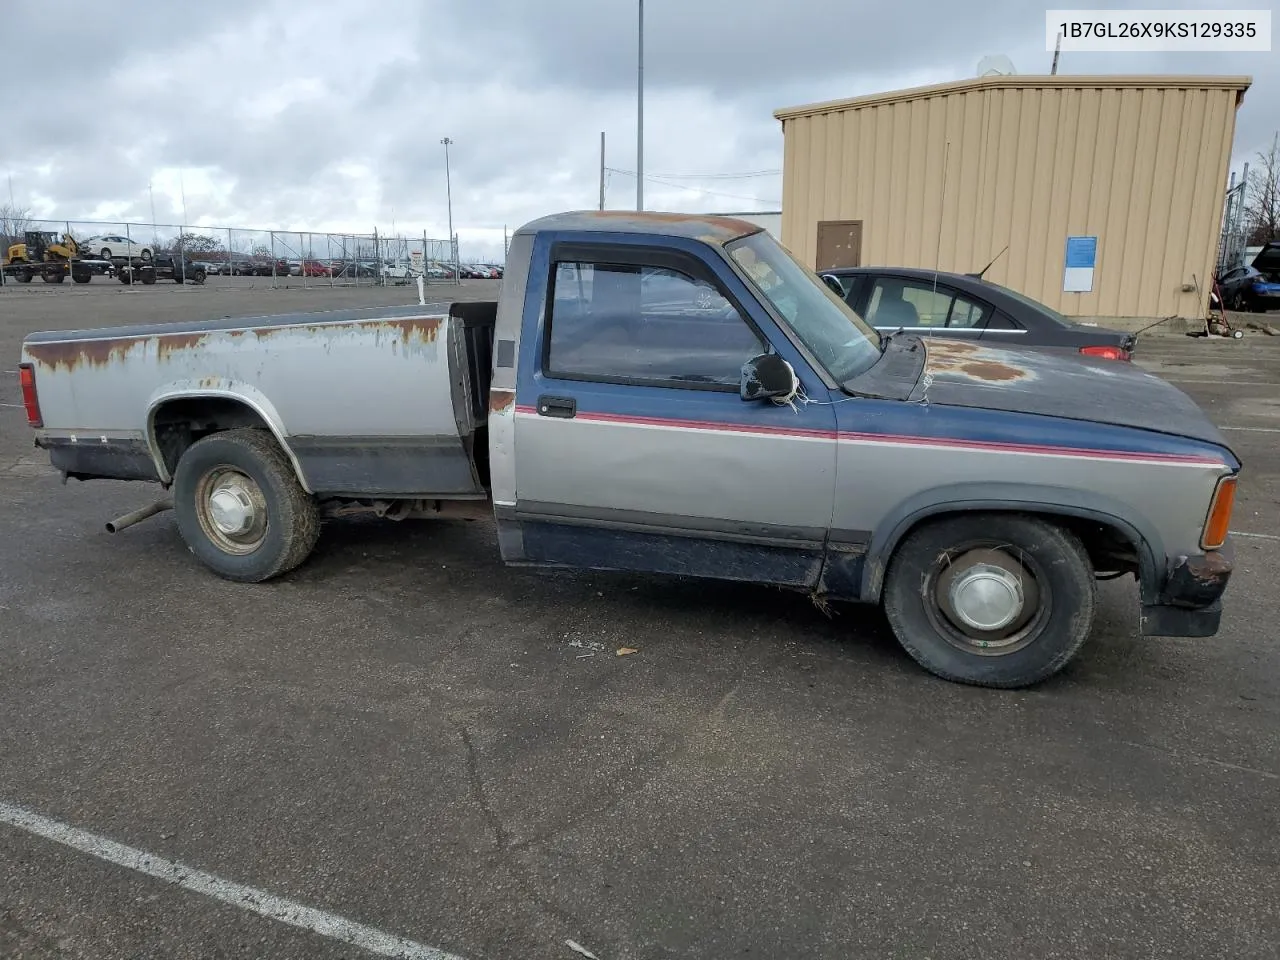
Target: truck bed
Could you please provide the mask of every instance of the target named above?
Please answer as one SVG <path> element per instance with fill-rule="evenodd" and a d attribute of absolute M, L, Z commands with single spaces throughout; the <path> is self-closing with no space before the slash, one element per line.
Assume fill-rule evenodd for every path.
<path fill-rule="evenodd" d="M 306 490 L 319 496 L 347 496 L 476 498 L 488 495 L 487 405 L 496 302 L 456 304 L 445 314 L 430 314 L 418 305 L 32 334 L 24 340 L 22 361 L 33 367 L 43 418 L 36 443 L 50 452 L 53 465 L 72 477 L 169 481 L 180 450 L 204 433 L 229 426 L 263 426 L 273 431 L 294 463 Z"/>

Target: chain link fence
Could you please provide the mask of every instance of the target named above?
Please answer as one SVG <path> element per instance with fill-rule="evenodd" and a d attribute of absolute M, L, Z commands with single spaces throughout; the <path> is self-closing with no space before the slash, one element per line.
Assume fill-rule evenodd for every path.
<path fill-rule="evenodd" d="M 1231 173 L 1231 182 L 1225 196 L 1221 236 L 1219 245 L 1215 277 L 1244 264 L 1247 227 L 1244 211 L 1248 178 L 1248 164 L 1244 164 L 1244 174 L 1237 183 L 1235 173 Z"/>
<path fill-rule="evenodd" d="M 348 287 L 415 283 L 419 275 L 428 283 L 457 283 L 459 279 L 457 241 L 419 237 L 354 234 L 80 220 L 9 219 L 0 224 L 0 248 L 6 281 L 31 282 L 34 265 L 66 259 L 69 253 L 84 269 L 70 271 L 76 280 L 98 275 L 131 280 L 130 270 L 153 264 L 191 280 L 198 273 L 203 277 L 251 278 L 271 286 Z"/>

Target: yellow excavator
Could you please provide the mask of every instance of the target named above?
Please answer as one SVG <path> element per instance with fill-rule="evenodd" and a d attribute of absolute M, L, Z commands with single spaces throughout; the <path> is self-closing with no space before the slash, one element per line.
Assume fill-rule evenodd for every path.
<path fill-rule="evenodd" d="M 69 233 L 59 234 L 47 231 L 26 231 L 23 241 L 10 245 L 2 264 L 4 273 L 24 282 L 30 282 L 38 274 L 46 283 L 61 283 L 69 272 L 76 283 L 88 283 L 93 273 L 80 263 L 80 250 L 76 241 Z"/>

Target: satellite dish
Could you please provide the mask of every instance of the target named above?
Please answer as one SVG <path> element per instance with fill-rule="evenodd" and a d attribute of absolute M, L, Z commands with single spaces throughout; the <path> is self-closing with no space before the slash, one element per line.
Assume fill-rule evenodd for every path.
<path fill-rule="evenodd" d="M 976 73 L 977 77 L 996 76 L 1010 76 L 1018 74 L 1010 58 L 1002 54 L 985 56 L 978 62 Z"/>

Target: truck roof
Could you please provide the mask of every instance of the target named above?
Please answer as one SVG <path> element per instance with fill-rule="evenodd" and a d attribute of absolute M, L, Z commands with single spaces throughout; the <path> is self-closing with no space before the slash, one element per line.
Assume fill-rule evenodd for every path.
<path fill-rule="evenodd" d="M 547 231 L 601 232 L 649 234 L 695 239 L 720 245 L 763 230 L 761 226 L 744 220 L 725 216 L 618 210 L 600 211 L 589 210 L 559 213 L 534 220 L 519 228 L 515 235 L 534 234 Z"/>

